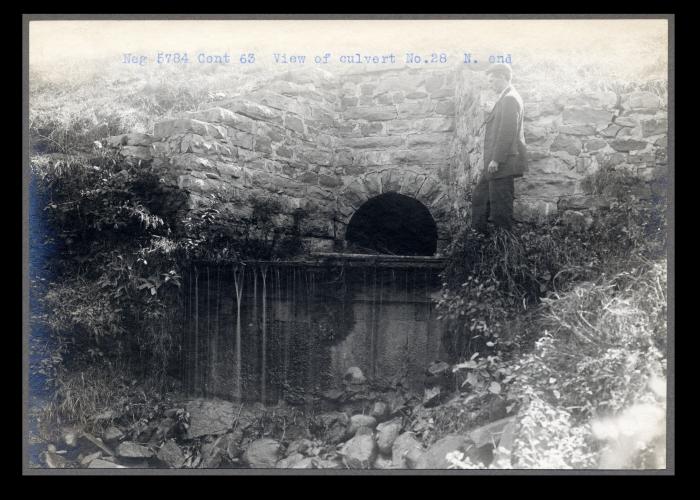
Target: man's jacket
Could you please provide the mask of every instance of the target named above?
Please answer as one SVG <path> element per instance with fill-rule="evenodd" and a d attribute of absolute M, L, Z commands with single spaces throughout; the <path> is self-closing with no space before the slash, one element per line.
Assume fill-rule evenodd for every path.
<path fill-rule="evenodd" d="M 484 157 L 484 174 L 486 179 L 493 179 L 511 176 L 522 176 L 525 170 L 527 152 L 524 138 L 523 121 L 524 116 L 522 99 L 517 91 L 510 85 L 502 94 L 485 122 Z M 488 174 L 488 165 L 494 159 L 499 165 L 497 171 L 492 174 Z"/>

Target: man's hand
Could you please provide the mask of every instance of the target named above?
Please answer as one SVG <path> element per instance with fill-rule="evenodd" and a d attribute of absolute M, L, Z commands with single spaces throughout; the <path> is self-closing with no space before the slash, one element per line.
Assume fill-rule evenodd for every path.
<path fill-rule="evenodd" d="M 491 174 L 495 173 L 497 170 L 499 165 L 498 162 L 492 160 L 489 164 L 488 167 L 488 172 Z"/>

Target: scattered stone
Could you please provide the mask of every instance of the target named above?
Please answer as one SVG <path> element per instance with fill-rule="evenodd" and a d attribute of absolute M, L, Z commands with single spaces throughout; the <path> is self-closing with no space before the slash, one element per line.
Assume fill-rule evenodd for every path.
<path fill-rule="evenodd" d="M 346 382 L 352 384 L 362 384 L 366 382 L 366 379 L 361 369 L 358 367 L 353 366 L 353 367 L 348 368 L 343 377 Z"/>
<path fill-rule="evenodd" d="M 62 439 L 65 444 L 70 448 L 74 448 L 78 446 L 78 439 L 80 435 L 78 431 L 73 430 L 69 430 L 63 434 Z"/>
<path fill-rule="evenodd" d="M 200 399 L 189 401 L 186 405 L 186 409 L 190 416 L 190 425 L 187 432 L 188 439 L 193 439 L 201 436 L 223 434 L 233 427 L 238 411 L 238 407 L 231 402 L 220 400 L 209 400 Z"/>
<path fill-rule="evenodd" d="M 377 425 L 377 443 L 380 452 L 384 454 L 390 454 L 394 443 L 401 431 L 402 423 L 401 419 L 396 419 Z"/>
<path fill-rule="evenodd" d="M 120 443 L 116 450 L 117 456 L 127 458 L 149 458 L 153 456 L 153 452 L 145 446 L 129 441 L 124 442 Z"/>
<path fill-rule="evenodd" d="M 44 459 L 46 463 L 49 468 L 65 468 L 69 467 L 69 461 L 56 452 L 52 451 L 45 451 L 44 454 Z"/>
<path fill-rule="evenodd" d="M 395 468 L 415 468 L 424 451 L 420 443 L 412 432 L 405 432 L 397 437 L 394 442 L 392 448 L 392 462 Z"/>
<path fill-rule="evenodd" d="M 362 435 L 367 435 L 374 436 L 374 429 L 370 427 L 366 426 L 361 426 L 356 430 L 354 434 L 355 436 Z"/>
<path fill-rule="evenodd" d="M 104 432 L 102 437 L 105 443 L 113 443 L 120 440 L 124 437 L 124 433 L 118 427 L 114 426 L 109 426 Z"/>
<path fill-rule="evenodd" d="M 88 468 L 128 468 L 124 466 L 117 464 L 113 462 L 97 458 L 89 463 Z"/>
<path fill-rule="evenodd" d="M 287 455 L 290 456 L 297 453 L 304 454 L 312 448 L 313 444 L 310 440 L 306 439 L 299 439 L 292 441 L 289 445 L 287 449 Z"/>
<path fill-rule="evenodd" d="M 374 403 L 374 404 L 370 413 L 370 416 L 374 417 L 377 422 L 382 422 L 388 418 L 390 411 L 389 405 L 383 401 L 378 401 Z"/>
<path fill-rule="evenodd" d="M 244 462 L 251 468 L 275 468 L 276 463 L 279 461 L 281 454 L 281 446 L 279 442 L 270 438 L 263 438 L 252 442 L 248 447 L 242 457 Z"/>
<path fill-rule="evenodd" d="M 83 432 L 82 437 L 100 450 L 104 453 L 109 456 L 113 456 L 116 454 L 110 448 L 106 446 L 102 440 L 93 436 L 89 433 Z"/>
<path fill-rule="evenodd" d="M 445 456 L 450 452 L 457 451 L 465 452 L 471 459 L 477 455 L 477 451 L 472 441 L 466 437 L 461 435 L 452 434 L 444 437 L 436 442 L 421 456 L 416 465 L 416 469 L 447 469 L 450 465 Z"/>
<path fill-rule="evenodd" d="M 369 415 L 358 414 L 351 417 L 349 426 L 347 430 L 348 435 L 353 436 L 359 428 L 363 427 L 367 427 L 373 429 L 377 426 L 377 422 L 375 418 Z"/>
<path fill-rule="evenodd" d="M 362 433 L 349 440 L 343 447 L 340 453 L 343 455 L 343 460 L 347 467 L 354 469 L 369 469 L 377 455 L 377 444 L 371 435 Z"/>
<path fill-rule="evenodd" d="M 378 455 L 374 462 L 373 467 L 375 469 L 385 470 L 388 469 L 396 469 L 391 458 L 382 456 L 383 455 Z"/>
<path fill-rule="evenodd" d="M 100 459 L 102 457 L 102 453 L 101 451 L 97 451 L 84 457 L 80 460 L 80 464 L 83 466 L 89 466 L 89 465 L 92 461 L 96 459 Z"/>
<path fill-rule="evenodd" d="M 440 386 L 436 386 L 431 388 L 426 388 L 423 399 L 423 404 L 426 408 L 436 406 L 441 402 L 442 398 L 442 390 Z"/>
<path fill-rule="evenodd" d="M 278 461 L 275 468 L 294 468 L 294 466 L 304 460 L 307 460 L 311 461 L 312 460 L 299 453 L 295 453 L 291 455 Z"/>
<path fill-rule="evenodd" d="M 327 459 L 323 459 L 313 458 L 312 462 L 316 468 L 321 469 L 344 469 L 346 468 L 343 462 L 342 458 Z"/>
<path fill-rule="evenodd" d="M 231 460 L 237 459 L 243 453 L 243 449 L 241 445 L 243 434 L 240 429 L 236 429 L 233 433 L 229 433 L 222 436 L 216 441 L 215 446 L 221 449 L 228 457 Z"/>
<path fill-rule="evenodd" d="M 152 436 L 152 440 L 159 442 L 171 437 L 175 434 L 178 424 L 177 420 L 170 418 L 162 419 L 155 429 Z"/>
<path fill-rule="evenodd" d="M 226 452 L 220 448 L 216 447 L 217 443 L 209 443 L 205 444 L 202 448 L 202 459 L 197 468 L 213 469 L 218 468 L 222 462 L 223 456 Z"/>
<path fill-rule="evenodd" d="M 406 408 L 407 400 L 405 396 L 399 393 L 395 392 L 390 394 L 386 399 L 389 406 L 389 416 L 394 415 L 400 412 Z"/>
<path fill-rule="evenodd" d="M 184 455 L 182 451 L 175 441 L 171 439 L 165 442 L 160 448 L 156 456 L 159 460 L 167 465 L 171 468 L 181 468 L 185 461 Z"/>
<path fill-rule="evenodd" d="M 510 417 L 498 420 L 477 428 L 469 432 L 469 436 L 477 448 L 480 448 L 488 444 L 494 444 L 498 445 L 502 437 L 502 435 L 506 427 L 514 422 L 515 417 Z"/>

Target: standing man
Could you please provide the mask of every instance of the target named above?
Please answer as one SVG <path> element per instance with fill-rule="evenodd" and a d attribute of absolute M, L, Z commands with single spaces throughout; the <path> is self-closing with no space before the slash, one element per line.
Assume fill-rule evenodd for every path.
<path fill-rule="evenodd" d="M 510 230 L 512 224 L 514 189 L 514 178 L 523 175 L 526 163 L 526 150 L 523 127 L 523 103 L 521 97 L 511 84 L 512 71 L 510 66 L 505 64 L 495 64 L 488 69 L 489 85 L 499 96 L 493 109 L 484 122 L 486 127 L 483 152 L 484 160 L 484 170 L 474 189 L 472 200 L 472 227 L 481 233 L 486 233 L 489 219 L 495 226 Z"/>

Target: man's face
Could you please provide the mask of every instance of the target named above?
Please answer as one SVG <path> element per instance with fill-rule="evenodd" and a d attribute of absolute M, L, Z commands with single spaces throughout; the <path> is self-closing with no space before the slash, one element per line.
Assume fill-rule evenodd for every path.
<path fill-rule="evenodd" d="M 499 94 L 507 87 L 509 83 L 505 77 L 501 73 L 489 73 L 489 86 L 495 93 Z"/>

